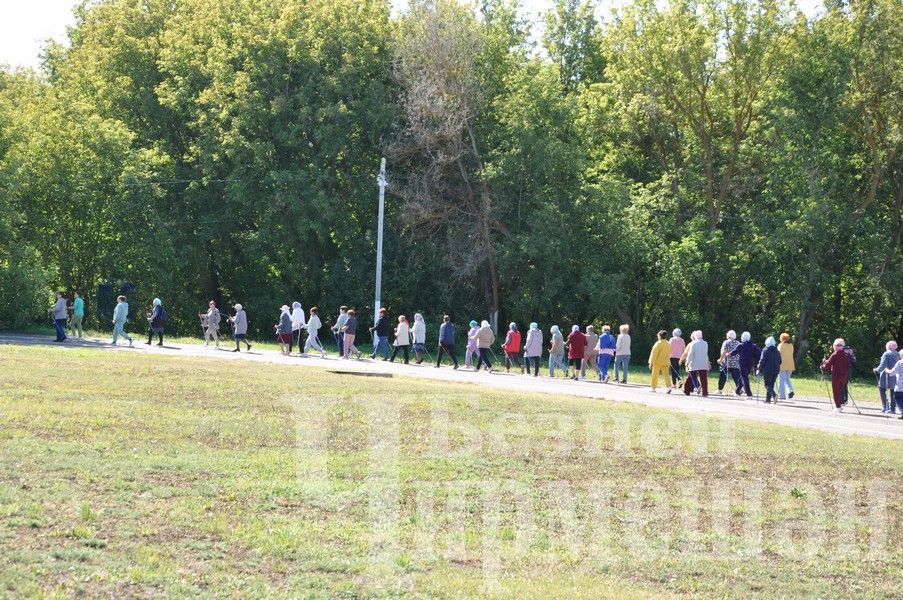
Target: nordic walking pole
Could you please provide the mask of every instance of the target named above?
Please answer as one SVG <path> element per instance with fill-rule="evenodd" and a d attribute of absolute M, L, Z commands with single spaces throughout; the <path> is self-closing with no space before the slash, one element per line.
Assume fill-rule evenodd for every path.
<path fill-rule="evenodd" d="M 760 392 L 759 383 L 760 375 L 758 369 L 756 372 L 756 401 L 758 405 L 760 399 L 759 396 L 759 390 Z"/>
<path fill-rule="evenodd" d="M 856 409 L 859 415 L 862 415 L 862 413 L 858 406 L 853 398 L 852 394 L 849 389 L 849 385 L 848 383 L 847 392 L 847 396 L 850 401 Z"/>

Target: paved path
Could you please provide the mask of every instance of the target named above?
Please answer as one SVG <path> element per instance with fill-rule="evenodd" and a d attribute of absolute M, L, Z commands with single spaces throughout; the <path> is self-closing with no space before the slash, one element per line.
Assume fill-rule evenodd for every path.
<path fill-rule="evenodd" d="M 251 353 L 231 353 L 231 343 L 221 349 L 199 345 L 167 343 L 164 347 L 149 346 L 140 341 L 133 349 L 122 345 L 114 348 L 107 340 L 93 339 L 78 340 L 57 344 L 45 336 L 0 334 L 0 344 L 41 345 L 52 346 L 62 351 L 78 348 L 95 348 L 108 351 L 157 354 L 172 356 L 193 356 L 234 361 L 257 362 L 324 368 L 359 373 L 379 373 L 476 384 L 511 390 L 577 396 L 632 403 L 687 412 L 747 419 L 838 433 L 855 434 L 894 439 L 903 439 L 903 421 L 881 413 L 878 404 L 859 404 L 863 414 L 859 416 L 851 406 L 841 415 L 832 414 L 833 405 L 823 398 L 796 398 L 772 405 L 730 396 L 712 396 L 707 399 L 679 394 L 652 393 L 647 387 L 633 384 L 621 385 L 571 381 L 541 376 L 537 378 L 515 374 L 476 372 L 462 369 L 455 371 L 449 365 L 437 370 L 433 365 L 406 365 L 369 360 L 342 360 L 335 357 L 319 358 L 285 357 L 274 351 L 253 349 Z"/>

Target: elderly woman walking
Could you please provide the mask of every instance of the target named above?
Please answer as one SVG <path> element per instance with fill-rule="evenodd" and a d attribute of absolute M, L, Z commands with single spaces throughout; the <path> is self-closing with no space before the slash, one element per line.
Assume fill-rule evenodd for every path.
<path fill-rule="evenodd" d="M 252 346 L 247 340 L 248 322 L 247 316 L 242 305 L 238 303 L 234 305 L 235 315 L 229 318 L 230 323 L 234 326 L 233 335 L 236 347 L 232 352 L 240 352 L 240 344 L 243 340 L 246 346 L 246 350 L 249 352 Z"/>
<path fill-rule="evenodd" d="M 667 333 L 664 329 L 657 333 L 657 339 L 651 350 L 648 364 L 651 371 L 651 391 L 656 393 L 659 379 L 660 375 L 667 386 L 668 381 L 667 373 L 670 366 L 670 361 L 671 347 L 667 339 Z M 666 393 L 671 394 L 672 388 L 668 386 Z"/>
<path fill-rule="evenodd" d="M 586 337 L 580 330 L 579 325 L 572 325 L 572 330 L 567 339 L 568 353 L 568 374 L 570 371 L 570 366 L 573 366 L 573 375 L 569 377 L 574 380 L 578 380 L 580 373 L 581 364 L 584 358 L 586 345 Z"/>
<path fill-rule="evenodd" d="M 738 357 L 740 376 L 742 386 L 748 398 L 753 396 L 750 383 L 750 375 L 755 367 L 757 360 L 760 355 L 760 350 L 751 340 L 751 336 L 750 332 L 746 331 L 741 334 L 741 343 L 732 351 L 728 353 L 728 358 L 733 357 Z M 738 385 L 737 396 L 741 396 L 741 390 Z"/>
<path fill-rule="evenodd" d="M 514 365 L 519 368 L 521 373 L 525 371 L 520 359 L 521 336 L 516 323 L 511 322 L 505 339 L 502 345 L 502 349 L 505 355 L 505 366 L 506 372 L 510 372 L 511 365 Z"/>
<path fill-rule="evenodd" d="M 495 336 L 488 321 L 483 320 L 477 333 L 476 338 L 479 356 L 476 371 L 480 370 L 481 365 L 485 365 L 488 371 L 492 373 L 492 364 L 489 358 L 490 349 L 495 340 Z"/>
<path fill-rule="evenodd" d="M 581 380 L 585 378 L 587 367 L 598 374 L 598 351 L 597 347 L 599 339 L 599 335 L 595 333 L 594 325 L 587 325 L 585 334 L 586 340 L 586 348 L 583 361 L 582 361 L 580 374 Z"/>
<path fill-rule="evenodd" d="M 893 367 L 885 370 L 886 374 L 893 377 L 895 381 L 894 392 L 893 390 L 895 404 L 903 409 L 903 356 Z M 903 414 L 898 418 L 903 419 Z"/>
<path fill-rule="evenodd" d="M 623 323 L 619 329 L 619 335 L 617 336 L 616 343 L 614 363 L 614 373 L 615 383 L 627 384 L 628 370 L 631 354 L 631 338 L 629 334 L 629 325 Z M 620 372 L 620 380 L 619 377 L 619 370 Z"/>
<path fill-rule="evenodd" d="M 684 384 L 684 392 L 687 396 L 696 388 L 700 389 L 703 397 L 708 397 L 708 372 L 711 366 L 708 354 L 708 344 L 704 341 L 702 331 L 698 330 L 691 333 L 691 341 L 686 348 L 682 360 L 686 365 L 688 375 Z"/>
<path fill-rule="evenodd" d="M 893 390 L 896 385 L 896 376 L 889 373 L 888 370 L 892 369 L 900 360 L 901 356 L 896 342 L 892 340 L 886 343 L 885 350 L 881 357 L 879 364 L 874 370 L 877 376 L 877 380 L 882 406 L 882 413 L 895 414 L 897 407 L 903 414 L 903 405 L 898 405 L 895 399 Z"/>
<path fill-rule="evenodd" d="M 358 325 L 358 321 L 354 308 L 347 311 L 347 318 L 340 331 L 344 334 L 343 341 L 343 359 L 349 359 L 351 354 L 355 354 L 357 359 L 360 361 L 361 353 L 354 344 L 356 337 L 356 332 Z"/>
<path fill-rule="evenodd" d="M 280 347 L 281 354 L 287 356 L 291 355 L 292 343 L 294 335 L 292 330 L 293 324 L 289 306 L 284 304 L 280 310 L 280 315 L 278 323 L 274 326 L 278 343 Z"/>
<path fill-rule="evenodd" d="M 163 346 L 163 338 L 164 326 L 166 319 L 166 313 L 163 307 L 162 302 L 159 298 L 154 298 L 152 305 L 152 310 L 147 319 L 149 323 L 148 340 L 145 344 L 150 345 L 155 333 L 159 339 L 158 346 Z"/>
<path fill-rule="evenodd" d="M 777 401 L 777 396 L 775 390 L 775 384 L 782 365 L 781 355 L 776 346 L 776 341 L 774 337 L 770 335 L 765 342 L 765 347 L 761 354 L 757 367 L 757 375 L 760 374 L 763 378 L 766 391 L 765 403 L 770 403 L 774 400 Z"/>
<path fill-rule="evenodd" d="M 565 378 L 567 375 L 567 368 L 564 363 L 565 347 L 564 339 L 557 324 L 550 327 L 550 343 L 549 360 L 548 364 L 550 377 L 555 377 L 555 370 L 556 366 L 564 372 Z"/>
<path fill-rule="evenodd" d="M 602 329 L 602 333 L 597 344 L 598 356 L 597 360 L 599 380 L 606 384 L 609 379 L 609 368 L 614 356 L 617 345 L 615 337 L 611 333 L 611 329 L 609 325 L 603 325 Z"/>
<path fill-rule="evenodd" d="M 474 355 L 478 357 L 478 349 L 476 335 L 479 330 L 479 323 L 475 320 L 471 320 L 469 324 L 469 329 L 467 333 L 467 341 L 465 349 L 464 365 L 468 368 L 474 368 L 473 359 Z"/>
<path fill-rule="evenodd" d="M 409 364 L 410 327 L 405 315 L 398 316 L 398 323 L 394 331 L 395 337 L 393 350 L 389 362 L 394 362 L 399 350 L 403 352 L 403 364 Z"/>
<path fill-rule="evenodd" d="M 204 346 L 208 346 L 211 339 L 214 339 L 217 349 L 219 346 L 219 327 L 221 320 L 221 315 L 214 301 L 211 299 L 208 303 L 208 312 L 198 314 L 205 322 L 204 330 L 205 338 Z"/>
<path fill-rule="evenodd" d="M 686 347 L 686 343 L 682 337 L 682 330 L 676 327 L 672 332 L 672 336 L 669 341 L 670 351 L 670 365 L 671 387 L 675 389 L 680 387 L 681 383 L 680 371 L 679 367 L 681 358 Z"/>
<path fill-rule="evenodd" d="M 421 313 L 415 313 L 414 318 L 414 323 L 410 333 L 413 340 L 413 351 L 416 359 L 415 363 L 419 365 L 423 363 L 423 357 L 427 350 L 425 345 L 426 333 L 426 327 L 425 322 Z"/>
<path fill-rule="evenodd" d="M 534 377 L 538 376 L 542 351 L 543 335 L 536 322 L 531 322 L 528 330 L 524 347 L 524 354 L 526 365 L 527 374 L 529 374 L 532 364 Z"/>
<path fill-rule="evenodd" d="M 824 359 L 821 365 L 821 370 L 828 370 L 831 374 L 831 380 L 834 404 L 835 404 L 834 413 L 838 414 L 842 412 L 842 407 L 844 399 L 844 392 L 847 382 L 849 374 L 849 357 L 844 351 L 845 341 L 841 338 L 837 338 L 834 342 L 832 348 L 832 354 L 828 357 Z"/>
<path fill-rule="evenodd" d="M 792 374 L 795 370 L 794 347 L 791 341 L 791 336 L 787 333 L 780 334 L 780 342 L 777 347 L 781 357 L 781 365 L 779 374 L 778 395 L 778 400 L 783 400 L 794 397 L 794 391 L 791 379 Z"/>
<path fill-rule="evenodd" d="M 721 346 L 721 349 L 718 361 L 719 366 L 718 393 L 721 394 L 727 382 L 729 375 L 734 382 L 737 396 L 739 394 L 742 387 L 739 362 L 739 357 L 731 354 L 740 344 L 734 330 L 729 330 L 726 334 L 725 339 Z"/>

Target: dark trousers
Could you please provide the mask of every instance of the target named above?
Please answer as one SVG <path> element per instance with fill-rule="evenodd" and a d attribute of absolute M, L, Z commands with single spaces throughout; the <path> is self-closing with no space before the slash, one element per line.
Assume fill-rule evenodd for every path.
<path fill-rule="evenodd" d="M 405 345 L 394 346 L 389 362 L 394 362 L 395 358 L 400 348 L 403 352 L 403 358 L 404 364 L 409 364 L 409 345 L 405 344 Z"/>
<path fill-rule="evenodd" d="M 486 366 L 487 370 L 491 370 L 492 366 L 491 362 L 489 359 L 490 348 L 478 348 L 478 357 L 477 370 L 479 370 L 482 365 Z"/>
<path fill-rule="evenodd" d="M 670 357 L 670 373 L 672 385 L 676 386 L 680 378 L 679 358 Z"/>
<path fill-rule="evenodd" d="M 343 349 L 344 333 L 334 331 L 333 333 L 336 344 L 338 349 L 338 353 L 340 357 L 344 355 Z"/>
<path fill-rule="evenodd" d="M 737 392 L 745 391 L 745 393 L 748 397 L 752 397 L 752 392 L 750 384 L 750 377 L 751 371 L 741 367 L 740 372 L 740 381 L 737 385 Z"/>
<path fill-rule="evenodd" d="M 56 341 L 62 341 L 68 338 L 65 333 L 66 319 L 54 319 L 54 326 L 56 334 Z"/>
<path fill-rule="evenodd" d="M 832 382 L 831 380 L 833 395 L 833 399 L 836 408 L 840 408 L 845 401 L 845 394 L 847 381 L 846 378 L 841 379 L 832 377 Z"/>
<path fill-rule="evenodd" d="M 246 334 L 236 334 L 233 336 L 236 344 L 236 350 L 240 350 L 240 342 L 243 341 L 249 351 L 252 346 L 248 343 Z"/>
<path fill-rule="evenodd" d="M 505 366 L 507 371 L 513 364 L 522 369 L 524 369 L 521 362 L 519 352 L 505 352 Z"/>
<path fill-rule="evenodd" d="M 540 365 L 541 357 L 535 356 L 537 357 L 525 357 L 526 365 L 526 369 L 529 374 L 532 365 L 533 373 L 534 377 L 538 375 Z"/>
<path fill-rule="evenodd" d="M 734 368 L 722 367 L 719 372 L 718 390 L 722 391 L 726 384 L 728 376 L 729 374 L 735 385 L 737 393 L 742 390 L 741 374 L 740 369 Z"/>
<path fill-rule="evenodd" d="M 148 336 L 148 344 L 151 344 L 154 334 L 158 335 L 159 340 L 159 344 L 157 345 L 163 345 L 163 331 L 154 332 L 153 330 L 149 329 Z"/>
<path fill-rule="evenodd" d="M 763 379 L 766 390 L 766 402 L 776 399 L 775 384 L 778 374 L 776 373 L 763 373 Z"/>
<path fill-rule="evenodd" d="M 438 367 L 441 363 L 442 358 L 443 354 L 447 354 L 453 362 L 455 368 L 459 367 L 455 352 L 455 348 L 454 344 L 439 344 L 437 355 L 437 359 L 436 366 Z"/>
<path fill-rule="evenodd" d="M 684 383 L 684 391 L 685 395 L 689 395 L 697 384 L 702 390 L 702 396 L 707 398 L 708 392 L 708 382 L 707 378 L 708 374 L 706 370 L 699 370 L 695 371 L 690 371 L 686 380 Z"/>

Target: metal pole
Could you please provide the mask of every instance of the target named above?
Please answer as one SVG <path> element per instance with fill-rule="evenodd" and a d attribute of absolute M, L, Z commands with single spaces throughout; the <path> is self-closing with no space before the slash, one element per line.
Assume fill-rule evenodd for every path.
<path fill-rule="evenodd" d="M 388 185 L 386 179 L 386 159 L 382 157 L 380 171 L 377 178 L 377 183 L 379 190 L 378 222 L 377 233 L 376 273 L 375 288 L 374 317 L 374 324 L 378 319 L 381 306 L 381 289 L 382 267 L 383 237 L 384 209 L 384 201 L 385 189 Z"/>

